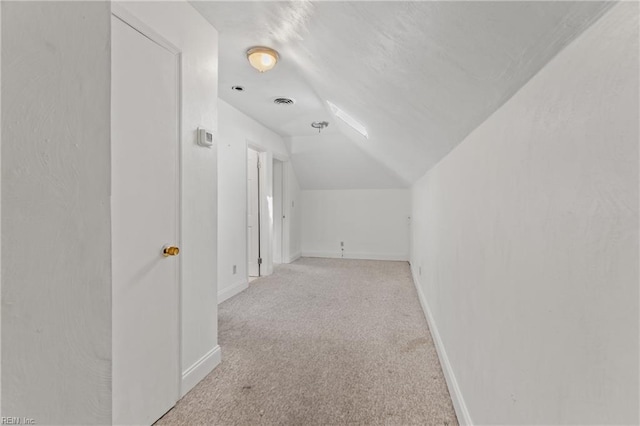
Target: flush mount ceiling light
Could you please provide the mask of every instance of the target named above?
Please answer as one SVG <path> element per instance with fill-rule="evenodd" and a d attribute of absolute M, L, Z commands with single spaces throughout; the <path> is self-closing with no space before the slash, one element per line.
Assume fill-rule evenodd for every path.
<path fill-rule="evenodd" d="M 335 115 L 363 136 L 368 139 L 368 134 L 366 129 L 363 125 L 341 109 L 332 103 L 328 101 L 326 101 Z"/>
<path fill-rule="evenodd" d="M 278 52 L 273 49 L 267 47 L 259 46 L 249 48 L 246 53 L 250 64 L 261 73 L 268 71 L 274 68 L 279 58 Z"/>
<path fill-rule="evenodd" d="M 319 130 L 318 131 L 319 133 L 325 128 L 329 126 L 329 123 L 326 121 L 315 121 L 311 123 L 311 127 L 312 127 Z"/>

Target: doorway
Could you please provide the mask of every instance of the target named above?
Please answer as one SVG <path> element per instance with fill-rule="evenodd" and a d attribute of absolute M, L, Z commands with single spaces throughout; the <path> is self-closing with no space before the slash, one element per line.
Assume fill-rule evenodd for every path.
<path fill-rule="evenodd" d="M 180 395 L 180 314 L 179 302 L 180 298 L 179 227 L 179 177 L 180 55 L 178 50 L 136 23 L 134 27 L 114 14 L 112 18 L 111 156 L 112 262 L 112 349 L 113 353 L 112 376 L 112 418 L 114 424 L 152 424 L 175 405 Z"/>
<path fill-rule="evenodd" d="M 247 176 L 247 238 L 248 270 L 249 280 L 260 276 L 261 263 L 261 229 L 260 174 L 260 153 L 248 147 Z"/>
<path fill-rule="evenodd" d="M 273 158 L 273 261 L 274 265 L 283 263 L 283 232 L 285 216 L 283 207 L 284 187 L 283 162 Z"/>

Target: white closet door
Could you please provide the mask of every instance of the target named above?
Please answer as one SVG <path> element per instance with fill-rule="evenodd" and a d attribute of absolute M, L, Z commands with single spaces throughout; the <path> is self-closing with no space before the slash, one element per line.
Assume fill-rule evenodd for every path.
<path fill-rule="evenodd" d="M 179 397 L 179 257 L 163 256 L 165 246 L 178 246 L 179 157 L 178 153 L 179 57 L 114 16 L 112 22 L 112 211 L 113 312 L 112 327 L 113 351 L 113 424 L 152 424 L 175 404 Z"/>

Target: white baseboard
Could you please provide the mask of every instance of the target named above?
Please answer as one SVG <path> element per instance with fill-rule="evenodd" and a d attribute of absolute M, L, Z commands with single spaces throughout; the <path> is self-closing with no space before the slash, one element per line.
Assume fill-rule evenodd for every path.
<path fill-rule="evenodd" d="M 185 395 L 192 389 L 214 369 L 221 361 L 221 351 L 220 346 L 216 346 L 208 352 L 185 371 L 182 373 L 181 396 Z"/>
<path fill-rule="evenodd" d="M 338 258 L 368 260 L 378 260 L 401 261 L 408 261 L 409 257 L 408 254 L 386 253 L 361 253 L 345 252 L 344 256 L 339 252 L 311 251 L 302 251 L 302 257 Z"/>
<path fill-rule="evenodd" d="M 248 283 L 246 279 L 242 281 L 222 289 L 218 291 L 218 304 L 219 304 L 248 288 Z"/>
<path fill-rule="evenodd" d="M 288 261 L 284 263 L 292 263 L 297 260 L 301 257 L 301 253 L 299 252 L 289 257 Z"/>
<path fill-rule="evenodd" d="M 428 323 L 430 331 L 436 347 L 437 352 L 443 371 L 456 414 L 460 425 L 465 425 L 472 426 L 473 424 L 463 397 L 459 387 L 447 355 L 437 327 L 413 267 L 411 268 L 414 284 L 418 293 L 419 299 L 421 305 Z"/>

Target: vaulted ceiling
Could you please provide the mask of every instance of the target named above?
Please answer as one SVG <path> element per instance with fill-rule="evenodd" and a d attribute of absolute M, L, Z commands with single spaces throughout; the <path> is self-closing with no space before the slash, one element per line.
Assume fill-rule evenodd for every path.
<path fill-rule="evenodd" d="M 307 189 L 372 188 L 407 187 L 440 160 L 508 99 L 564 47 L 607 10 L 612 3 L 583 1 L 531 2 L 461 2 L 455 1 L 393 2 L 316 2 L 302 1 L 280 2 L 222 2 L 199 1 L 191 3 L 220 32 L 219 96 L 285 138 L 300 185 Z M 249 66 L 244 52 L 253 45 L 265 45 L 280 51 L 280 63 L 272 70 L 262 75 Z M 326 102 L 334 103 L 365 126 L 369 135 L 367 140 L 333 115 Z M 320 135 L 309 123 L 325 120 L 331 124 Z M 287 97 L 296 100 L 295 105 L 285 106 L 273 104 L 275 97 Z M 230 90 L 233 85 L 244 86 L 244 92 Z"/>

